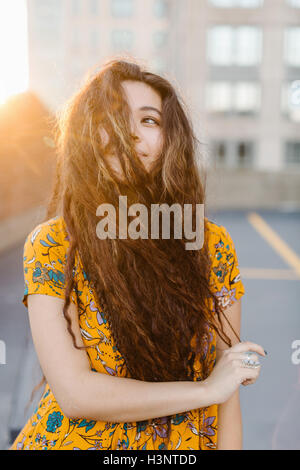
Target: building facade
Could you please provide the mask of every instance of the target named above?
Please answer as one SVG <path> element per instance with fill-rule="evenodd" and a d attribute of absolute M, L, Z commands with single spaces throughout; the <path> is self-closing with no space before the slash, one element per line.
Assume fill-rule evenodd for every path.
<path fill-rule="evenodd" d="M 28 0 L 28 12 L 30 86 L 52 110 L 57 109 L 77 89 L 84 78 L 111 56 L 124 54 L 138 58 L 155 72 L 160 73 L 171 81 L 178 89 L 190 110 L 196 132 L 203 146 L 203 153 L 208 164 L 222 168 L 252 168 L 257 170 L 278 171 L 288 168 L 300 169 L 300 0 Z"/>

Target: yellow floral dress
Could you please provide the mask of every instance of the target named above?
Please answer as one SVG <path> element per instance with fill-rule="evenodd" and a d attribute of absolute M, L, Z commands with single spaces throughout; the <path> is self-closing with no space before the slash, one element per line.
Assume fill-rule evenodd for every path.
<path fill-rule="evenodd" d="M 116 422 L 105 422 L 81 418 L 77 419 L 67 418 L 58 404 L 48 384 L 46 384 L 42 397 L 36 409 L 11 446 L 10 450 L 164 450 L 167 426 L 165 417 L 144 421 L 120 423 Z M 69 240 L 64 219 L 60 215 L 38 225 L 27 237 L 24 246 L 24 272 L 25 288 L 22 302 L 27 307 L 27 295 L 37 293 L 64 298 L 64 268 Z M 116 347 L 108 326 L 105 314 L 95 301 L 93 289 L 89 283 L 87 274 L 83 269 L 77 253 L 73 275 L 75 279 L 75 286 L 72 293 L 72 300 L 77 306 L 79 313 L 79 321 L 82 338 L 85 346 L 95 346 L 86 350 L 89 358 L 90 366 L 93 371 L 116 376 L 126 376 L 126 368 L 120 370 L 123 359 Z M 240 275 L 237 257 L 233 242 L 226 228 L 208 220 L 209 234 L 209 250 L 212 261 L 211 282 L 223 307 L 231 305 L 244 294 L 244 287 Z M 214 405 L 207 407 L 173 415 L 171 422 L 172 429 L 169 450 L 209 450 L 217 448 L 218 406 Z M 206 340 L 206 351 L 211 371 L 215 364 L 216 352 L 216 336 L 214 330 L 208 330 Z M 194 380 L 201 380 L 200 374 L 201 370 L 199 359 L 196 355 L 194 366 L 195 372 Z"/>

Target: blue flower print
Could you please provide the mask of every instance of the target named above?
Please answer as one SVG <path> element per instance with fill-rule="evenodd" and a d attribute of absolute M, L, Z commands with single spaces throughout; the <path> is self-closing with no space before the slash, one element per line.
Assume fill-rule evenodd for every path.
<path fill-rule="evenodd" d="M 77 425 L 80 429 L 80 427 L 85 427 L 85 432 L 87 432 L 95 426 L 96 422 L 97 421 L 90 420 L 92 421 L 86 421 L 88 420 L 84 419 Z"/>
<path fill-rule="evenodd" d="M 54 433 L 62 424 L 63 415 L 59 412 L 54 412 L 50 414 L 47 421 L 47 432 L 51 432 Z"/>

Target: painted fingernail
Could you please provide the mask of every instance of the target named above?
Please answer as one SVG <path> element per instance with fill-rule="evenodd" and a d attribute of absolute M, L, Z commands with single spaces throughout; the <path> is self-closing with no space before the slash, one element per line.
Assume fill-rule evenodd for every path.
<path fill-rule="evenodd" d="M 267 355 L 268 354 L 266 350 L 264 350 L 265 354 Z"/>

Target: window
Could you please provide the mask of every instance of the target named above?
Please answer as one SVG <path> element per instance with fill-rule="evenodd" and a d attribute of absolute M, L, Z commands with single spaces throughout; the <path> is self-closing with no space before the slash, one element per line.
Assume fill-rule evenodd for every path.
<path fill-rule="evenodd" d="M 263 4 L 263 0 L 209 0 L 211 4 L 217 7 L 226 8 L 235 8 L 233 7 L 242 8 L 252 8 L 261 7 Z"/>
<path fill-rule="evenodd" d="M 39 19 L 47 20 L 47 19 L 50 15 L 52 21 L 53 17 L 54 18 L 58 19 L 61 15 L 62 6 L 60 0 L 53 0 L 50 5 L 48 0 L 38 0 L 40 1 L 34 3 L 34 7 L 35 15 L 39 17 Z"/>
<path fill-rule="evenodd" d="M 235 29 L 234 34 L 234 38 L 236 47 L 233 54 L 235 63 L 240 66 L 247 66 L 256 64 L 260 62 L 262 49 L 261 44 L 261 32 L 255 27 L 247 26 L 243 26 Z"/>
<path fill-rule="evenodd" d="M 296 81 L 287 82 L 282 86 L 282 90 L 281 101 L 282 111 L 283 115 L 292 121 L 296 122 L 300 122 L 300 80 L 294 80 Z"/>
<path fill-rule="evenodd" d="M 285 157 L 286 165 L 289 166 L 296 166 L 296 165 L 300 167 L 300 141 L 288 141 L 286 142 L 285 143 Z"/>
<path fill-rule="evenodd" d="M 160 48 L 166 46 L 168 37 L 168 33 L 165 31 L 155 31 L 153 34 L 153 41 L 154 45 L 156 48 Z"/>
<path fill-rule="evenodd" d="M 300 67 L 300 26 L 292 26 L 285 29 L 284 44 L 284 57 L 286 64 L 292 66 L 296 67 Z"/>
<path fill-rule="evenodd" d="M 233 101 L 232 104 L 235 111 L 239 113 L 245 113 L 257 111 L 260 107 L 260 87 L 256 84 L 249 82 L 240 82 L 233 85 L 233 93 L 232 97 Z"/>
<path fill-rule="evenodd" d="M 220 26 L 214 26 L 208 30 L 207 54 L 209 62 L 214 65 L 223 66 L 237 65 L 240 66 L 251 66 L 256 65 L 261 61 L 262 41 L 262 33 L 260 28 L 253 26 L 245 26 L 233 27 L 229 25 L 222 25 Z"/>
<path fill-rule="evenodd" d="M 81 3 L 80 0 L 72 0 L 71 10 L 73 15 L 76 16 L 80 14 L 81 7 Z"/>
<path fill-rule="evenodd" d="M 90 0 L 90 14 L 93 15 L 98 15 L 99 13 L 99 0 Z"/>
<path fill-rule="evenodd" d="M 227 166 L 228 156 L 228 150 L 229 150 L 226 142 L 224 141 L 213 141 L 212 144 L 212 154 L 213 158 L 217 165 L 218 166 L 222 167 L 226 167 Z"/>
<path fill-rule="evenodd" d="M 167 0 L 154 0 L 154 6 L 153 4 L 154 11 L 154 15 L 159 18 L 166 17 L 168 16 L 169 5 Z"/>
<path fill-rule="evenodd" d="M 59 36 L 61 28 L 62 22 L 62 3 L 58 0 L 54 0 L 50 6 L 49 1 L 43 0 L 38 1 L 33 4 L 34 10 L 34 14 L 36 18 L 32 25 L 32 29 L 33 37 L 44 46 L 47 47 L 54 43 L 55 39 Z M 50 51 L 50 47 L 48 51 Z"/>
<path fill-rule="evenodd" d="M 133 0 L 111 0 L 111 12 L 112 16 L 117 17 L 131 17 L 133 14 Z"/>
<path fill-rule="evenodd" d="M 131 50 L 133 44 L 134 36 L 132 31 L 122 30 L 116 30 L 112 31 L 112 45 L 114 50 L 117 51 Z"/>
<path fill-rule="evenodd" d="M 216 112 L 227 112 L 231 110 L 231 101 L 232 103 L 231 94 L 231 86 L 230 82 L 214 82 L 216 83 L 211 83 L 207 85 L 206 96 L 206 107 L 209 111 Z"/>
<path fill-rule="evenodd" d="M 252 168 L 254 165 L 254 151 L 255 149 L 253 141 L 245 141 L 247 140 L 235 141 L 218 139 L 212 141 L 211 146 L 212 157 L 215 162 L 217 167 L 222 168 Z"/>
<path fill-rule="evenodd" d="M 259 84 L 251 82 L 234 82 L 236 83 L 217 81 L 208 83 L 206 91 L 206 107 L 209 112 L 218 113 L 252 114 L 258 112 L 260 107 L 260 88 Z"/>
<path fill-rule="evenodd" d="M 249 168 L 253 167 L 254 157 L 254 147 L 253 142 L 245 141 L 241 141 L 236 143 L 236 161 L 237 165 L 236 166 L 240 168 Z"/>
<path fill-rule="evenodd" d="M 229 26 L 219 26 L 213 27 L 208 31 L 208 59 L 211 63 L 221 65 L 229 65 L 233 63 L 233 28 Z"/>
<path fill-rule="evenodd" d="M 300 0 L 287 0 L 287 2 L 291 7 L 300 8 Z"/>

